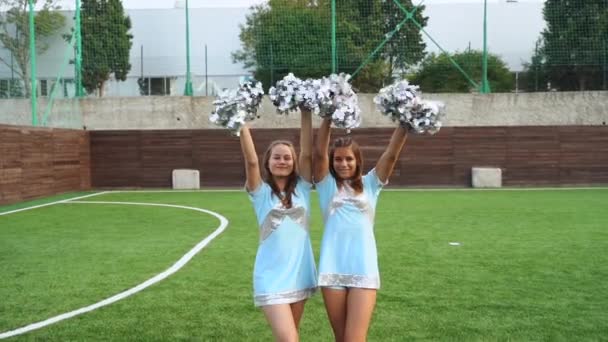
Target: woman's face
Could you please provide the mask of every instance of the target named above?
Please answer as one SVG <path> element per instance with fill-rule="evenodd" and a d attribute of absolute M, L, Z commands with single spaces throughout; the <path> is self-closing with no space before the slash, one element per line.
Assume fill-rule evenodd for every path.
<path fill-rule="evenodd" d="M 357 166 L 356 159 L 351 147 L 339 147 L 334 150 L 333 162 L 333 167 L 337 175 L 342 179 L 351 179 L 355 174 Z"/>
<path fill-rule="evenodd" d="M 290 175 L 293 171 L 294 167 L 294 162 L 292 153 L 291 149 L 287 145 L 279 144 L 274 146 L 271 150 L 270 160 L 268 161 L 269 165 L 270 173 L 275 177 L 286 177 Z"/>

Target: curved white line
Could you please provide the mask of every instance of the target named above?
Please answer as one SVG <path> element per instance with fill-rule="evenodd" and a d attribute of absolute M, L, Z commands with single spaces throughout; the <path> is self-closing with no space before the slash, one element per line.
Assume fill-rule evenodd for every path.
<path fill-rule="evenodd" d="M 61 201 L 61 203 L 109 204 L 135 205 L 168 207 L 185 209 L 197 211 L 212 215 L 220 220 L 220 226 L 211 234 L 201 241 L 169 268 L 163 272 L 130 289 L 91 305 L 72 311 L 38 322 L 10 331 L 0 333 L 0 339 L 11 337 L 35 330 L 73 317 L 81 314 L 86 313 L 121 300 L 141 291 L 150 286 L 161 281 L 179 270 L 210 242 L 225 230 L 229 222 L 226 218 L 221 215 L 211 211 L 199 208 L 175 205 L 150 203 L 126 202 L 90 201 L 68 201 Z"/>

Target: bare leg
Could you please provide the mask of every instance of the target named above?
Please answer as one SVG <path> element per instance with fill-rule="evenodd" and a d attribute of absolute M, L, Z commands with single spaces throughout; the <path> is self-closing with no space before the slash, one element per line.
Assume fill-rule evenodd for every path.
<path fill-rule="evenodd" d="M 296 327 L 292 311 L 290 304 L 280 304 L 274 305 L 263 306 L 262 309 L 268 322 L 271 327 L 274 337 L 277 342 L 295 342 L 299 341 L 298 333 Z"/>
<path fill-rule="evenodd" d="M 299 328 L 299 324 L 304 310 L 304 306 L 307 300 L 303 300 L 298 302 L 290 304 L 291 309 L 292 311 L 294 322 L 297 331 Z"/>
<path fill-rule="evenodd" d="M 377 289 L 350 288 L 348 292 L 347 301 L 347 312 L 345 328 L 345 341 L 352 342 L 363 342 L 367 340 L 367 335 L 376 301 L 376 297 Z"/>
<path fill-rule="evenodd" d="M 336 342 L 343 342 L 345 337 L 346 314 L 347 304 L 347 289 L 341 290 L 323 287 L 322 290 L 325 306 L 334 334 Z"/>

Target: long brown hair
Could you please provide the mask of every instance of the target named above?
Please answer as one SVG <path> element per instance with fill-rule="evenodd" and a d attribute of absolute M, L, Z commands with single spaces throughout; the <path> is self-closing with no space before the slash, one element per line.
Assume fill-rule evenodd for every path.
<path fill-rule="evenodd" d="M 292 196 L 295 192 L 295 188 L 297 184 L 298 174 L 298 168 L 297 157 L 294 146 L 291 142 L 283 140 L 277 140 L 270 143 L 263 157 L 263 179 L 271 188 L 273 195 L 280 199 L 285 208 L 292 208 Z M 278 145 L 286 145 L 290 150 L 293 161 L 293 170 L 288 176 L 284 191 L 285 195 L 283 197 L 270 170 L 269 163 L 273 148 Z"/>
<path fill-rule="evenodd" d="M 355 157 L 356 163 L 356 168 L 354 176 L 349 180 L 351 186 L 356 193 L 361 193 L 363 190 L 362 176 L 363 162 L 362 154 L 360 150 L 359 145 L 350 137 L 342 137 L 334 140 L 334 141 L 329 153 L 329 170 L 333 177 L 335 178 L 339 188 L 343 186 L 345 179 L 340 178 L 334 168 L 334 163 L 333 163 L 335 151 L 338 148 L 343 148 L 350 147 Z"/>

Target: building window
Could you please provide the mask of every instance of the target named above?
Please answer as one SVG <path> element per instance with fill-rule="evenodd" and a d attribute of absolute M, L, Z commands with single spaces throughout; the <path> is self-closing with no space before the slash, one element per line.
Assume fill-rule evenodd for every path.
<path fill-rule="evenodd" d="M 145 96 L 149 95 L 158 96 L 171 95 L 171 85 L 172 77 L 151 77 L 149 78 L 139 78 L 138 83 L 141 95 Z"/>
<path fill-rule="evenodd" d="M 43 79 L 43 80 L 38 81 L 40 82 L 40 96 L 49 96 L 48 81 Z"/>
<path fill-rule="evenodd" d="M 25 96 L 23 85 L 21 80 L 15 79 L 0 79 L 0 98 L 21 98 Z"/>

